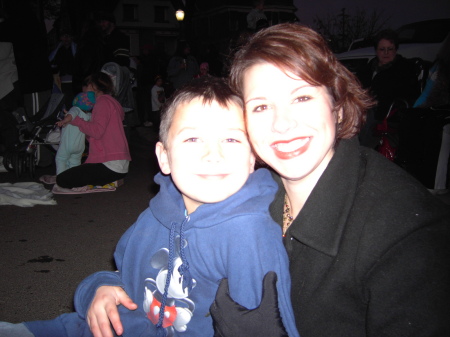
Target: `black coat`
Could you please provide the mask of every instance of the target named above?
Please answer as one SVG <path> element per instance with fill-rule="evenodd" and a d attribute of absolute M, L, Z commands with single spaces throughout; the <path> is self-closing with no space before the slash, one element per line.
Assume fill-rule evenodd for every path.
<path fill-rule="evenodd" d="M 358 70 L 356 74 L 364 88 L 369 89 L 371 93 L 377 101 L 377 107 L 375 111 L 375 118 L 380 121 L 384 119 L 389 110 L 389 108 L 395 99 L 401 99 L 406 100 L 409 104 L 413 104 L 420 94 L 418 78 L 417 79 L 416 70 L 412 61 L 405 58 L 398 54 L 392 62 L 384 66 L 378 67 L 378 59 L 375 58 L 365 66 Z M 378 71 L 374 77 L 374 71 Z"/>
<path fill-rule="evenodd" d="M 302 337 L 337 336 L 354 337 L 371 336 L 450 336 L 450 218 L 450 209 L 430 193 L 407 173 L 374 151 L 360 146 L 356 140 L 340 140 L 335 154 L 301 211 L 288 230 L 285 240 L 285 245 L 289 255 L 292 284 L 291 296 L 299 332 Z M 271 208 L 272 217 L 281 224 L 285 190 L 279 178 L 275 175 L 279 182 L 280 188 Z"/>

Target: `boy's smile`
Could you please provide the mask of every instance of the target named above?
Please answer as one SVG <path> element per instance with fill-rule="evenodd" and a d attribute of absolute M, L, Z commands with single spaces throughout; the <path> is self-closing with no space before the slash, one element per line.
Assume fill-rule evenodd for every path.
<path fill-rule="evenodd" d="M 235 104 L 230 102 L 228 107 L 223 107 L 214 101 L 210 104 L 204 105 L 201 98 L 197 98 L 187 103 L 181 104 L 177 109 L 170 128 L 166 148 L 159 142 L 156 147 L 156 151 L 161 169 L 164 174 L 171 174 L 173 181 L 182 194 L 188 213 L 192 213 L 199 206 L 204 203 L 212 203 L 222 201 L 237 192 L 245 183 L 250 173 L 253 172 L 255 160 L 246 136 L 242 109 Z"/>

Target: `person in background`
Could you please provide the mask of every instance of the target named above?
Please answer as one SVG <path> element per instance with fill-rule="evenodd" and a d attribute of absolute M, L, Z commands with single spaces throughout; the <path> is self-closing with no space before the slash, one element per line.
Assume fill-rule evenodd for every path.
<path fill-rule="evenodd" d="M 106 12 L 97 13 L 97 23 L 102 36 L 105 52 L 103 64 L 110 62 L 115 62 L 121 66 L 130 67 L 130 38 L 116 27 L 116 22 L 115 17 L 112 13 Z"/>
<path fill-rule="evenodd" d="M 360 140 L 363 145 L 373 148 L 378 145 L 379 139 L 373 135 L 376 124 L 380 123 L 386 117 L 393 102 L 397 99 L 404 100 L 411 106 L 420 93 L 418 80 L 414 64 L 409 60 L 397 53 L 399 46 L 399 39 L 397 33 L 392 30 L 383 30 L 374 38 L 374 48 L 377 56 L 368 63 L 357 70 L 356 74 L 362 85 L 366 89 L 368 89 L 377 102 L 376 106 L 368 112 L 366 124 L 363 129 L 360 136 Z"/>
<path fill-rule="evenodd" d="M 93 109 L 91 118 L 88 122 L 79 117 L 71 118 L 70 114 L 66 116 L 71 125 L 77 126 L 81 132 L 85 134 L 89 143 L 89 154 L 84 164 L 69 169 L 57 175 L 53 192 L 65 192 L 60 189 L 68 189 L 90 185 L 98 186 L 102 186 L 124 178 L 126 176 L 131 158 L 123 126 L 124 112 L 122 107 L 117 100 L 113 98 L 114 86 L 110 76 L 102 72 L 97 72 L 88 77 L 87 85 L 90 91 L 94 91 L 96 102 Z"/>
<path fill-rule="evenodd" d="M 78 39 L 77 52 L 74 61 L 74 71 L 72 76 L 73 92 L 80 93 L 83 89 L 84 80 L 90 75 L 98 71 L 100 71 L 105 62 L 105 52 L 102 39 L 97 23 L 93 20 L 87 20 L 83 22 L 81 34 L 80 38 Z"/>
<path fill-rule="evenodd" d="M 450 67 L 450 33 L 443 43 L 430 69 L 427 81 L 424 89 L 422 93 L 415 103 L 413 108 L 429 108 L 435 111 L 442 110 L 447 110 L 446 122 L 443 126 L 442 131 L 442 137 L 437 166 L 434 187 L 431 191 L 433 194 L 440 195 L 448 193 L 448 184 L 447 180 L 448 174 L 448 165 L 450 154 Z"/>
<path fill-rule="evenodd" d="M 4 42 L 0 41 L 0 145 L 2 145 L 6 156 L 6 152 L 13 151 L 15 144 L 19 142 L 19 132 L 16 126 L 18 122 L 15 118 L 12 112 L 16 110 L 20 106 L 20 102 L 22 101 L 18 79 L 18 75 L 17 68 L 15 64 L 15 60 L 13 46 L 12 42 Z"/>
<path fill-rule="evenodd" d="M 67 30 L 60 31 L 59 37 L 60 41 L 56 48 L 49 54 L 49 61 L 51 65 L 55 80 L 64 95 L 66 108 L 70 107 L 74 98 L 74 94 L 72 82 L 72 76 L 74 69 L 74 61 L 77 50 L 77 44 L 73 41 L 73 37 L 71 32 Z"/>
<path fill-rule="evenodd" d="M 191 49 L 189 45 L 186 41 L 179 41 L 175 55 L 170 59 L 167 69 L 167 73 L 169 80 L 173 85 L 174 89 L 178 89 L 185 84 L 191 81 L 194 77 L 199 71 L 199 67 L 196 59 L 191 53 Z"/>
<path fill-rule="evenodd" d="M 248 13 L 246 18 L 247 20 L 247 28 L 251 31 L 256 31 L 257 29 L 257 24 L 260 20 L 264 20 L 260 22 L 262 22 L 266 21 L 267 23 L 267 18 L 265 14 L 264 13 L 264 0 L 254 0 L 253 2 L 252 0 L 253 6 L 252 10 Z"/>
<path fill-rule="evenodd" d="M 85 148 L 85 135 L 80 131 L 78 127 L 69 124 L 71 120 L 78 116 L 86 121 L 89 121 L 91 117 L 91 111 L 95 103 L 95 93 L 92 91 L 84 91 L 75 96 L 72 107 L 66 112 L 66 116 L 55 124 L 62 128 L 61 133 L 60 140 L 55 158 L 56 169 L 56 175 L 42 175 L 39 179 L 40 181 L 46 184 L 55 184 L 57 175 L 72 167 L 78 166 L 81 164 L 82 158 Z"/>
<path fill-rule="evenodd" d="M 161 108 L 166 101 L 165 92 L 163 85 L 163 80 L 161 76 L 157 75 L 155 78 L 155 83 L 151 90 L 151 99 L 152 105 L 151 120 L 151 124 L 147 122 L 147 124 L 144 123 L 145 126 L 154 126 L 155 130 L 159 131 L 160 120 Z"/>
<path fill-rule="evenodd" d="M 57 175 L 72 167 L 80 166 L 83 153 L 85 149 L 85 135 L 75 126 L 70 124 L 70 121 L 77 117 L 79 117 L 86 121 L 89 121 L 91 117 L 90 111 L 91 112 L 95 103 L 95 93 L 92 91 L 88 91 L 77 94 L 74 99 L 72 108 L 67 113 L 64 119 L 56 123 L 59 127 L 63 127 L 60 144 L 59 145 L 55 159 L 57 172 L 56 170 Z"/>
<path fill-rule="evenodd" d="M 202 64 L 201 62 L 199 69 L 200 69 L 198 74 L 194 77 L 197 78 L 205 76 L 211 76 L 209 72 L 209 64 L 207 62 L 203 62 Z"/>
<path fill-rule="evenodd" d="M 0 41 L 9 42 L 13 44 L 15 63 L 17 68 L 19 85 L 21 99 L 20 106 L 23 106 L 27 115 L 31 116 L 37 113 L 44 105 L 51 95 L 54 83 L 50 63 L 48 60 L 48 43 L 44 21 L 38 19 L 31 1 L 3 1 L 2 4 L 3 13 L 5 13 L 5 20 L 0 23 Z"/>

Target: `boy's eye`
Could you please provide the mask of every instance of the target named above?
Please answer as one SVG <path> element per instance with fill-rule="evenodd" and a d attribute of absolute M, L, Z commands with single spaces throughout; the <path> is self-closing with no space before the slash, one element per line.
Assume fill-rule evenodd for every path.
<path fill-rule="evenodd" d="M 294 101 L 294 103 L 300 102 L 304 102 L 308 101 L 313 97 L 307 96 L 299 96 L 301 97 L 297 97 Z"/>
<path fill-rule="evenodd" d="M 194 137 L 192 137 L 187 139 L 186 138 L 185 142 L 197 142 L 198 140 L 198 138 Z"/>

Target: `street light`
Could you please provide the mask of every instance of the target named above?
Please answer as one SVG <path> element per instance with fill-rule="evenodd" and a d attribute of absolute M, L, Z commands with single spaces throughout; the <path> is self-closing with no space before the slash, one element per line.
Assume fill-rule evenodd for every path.
<path fill-rule="evenodd" d="M 177 21 L 179 22 L 179 26 L 180 32 L 179 34 L 180 38 L 184 38 L 184 31 L 183 22 L 185 14 L 183 10 L 179 9 L 180 10 L 177 10 L 175 14 L 176 16 Z"/>
<path fill-rule="evenodd" d="M 182 22 L 184 19 L 185 14 L 183 10 L 179 9 L 181 10 L 177 10 L 176 13 L 176 17 L 177 21 Z"/>

